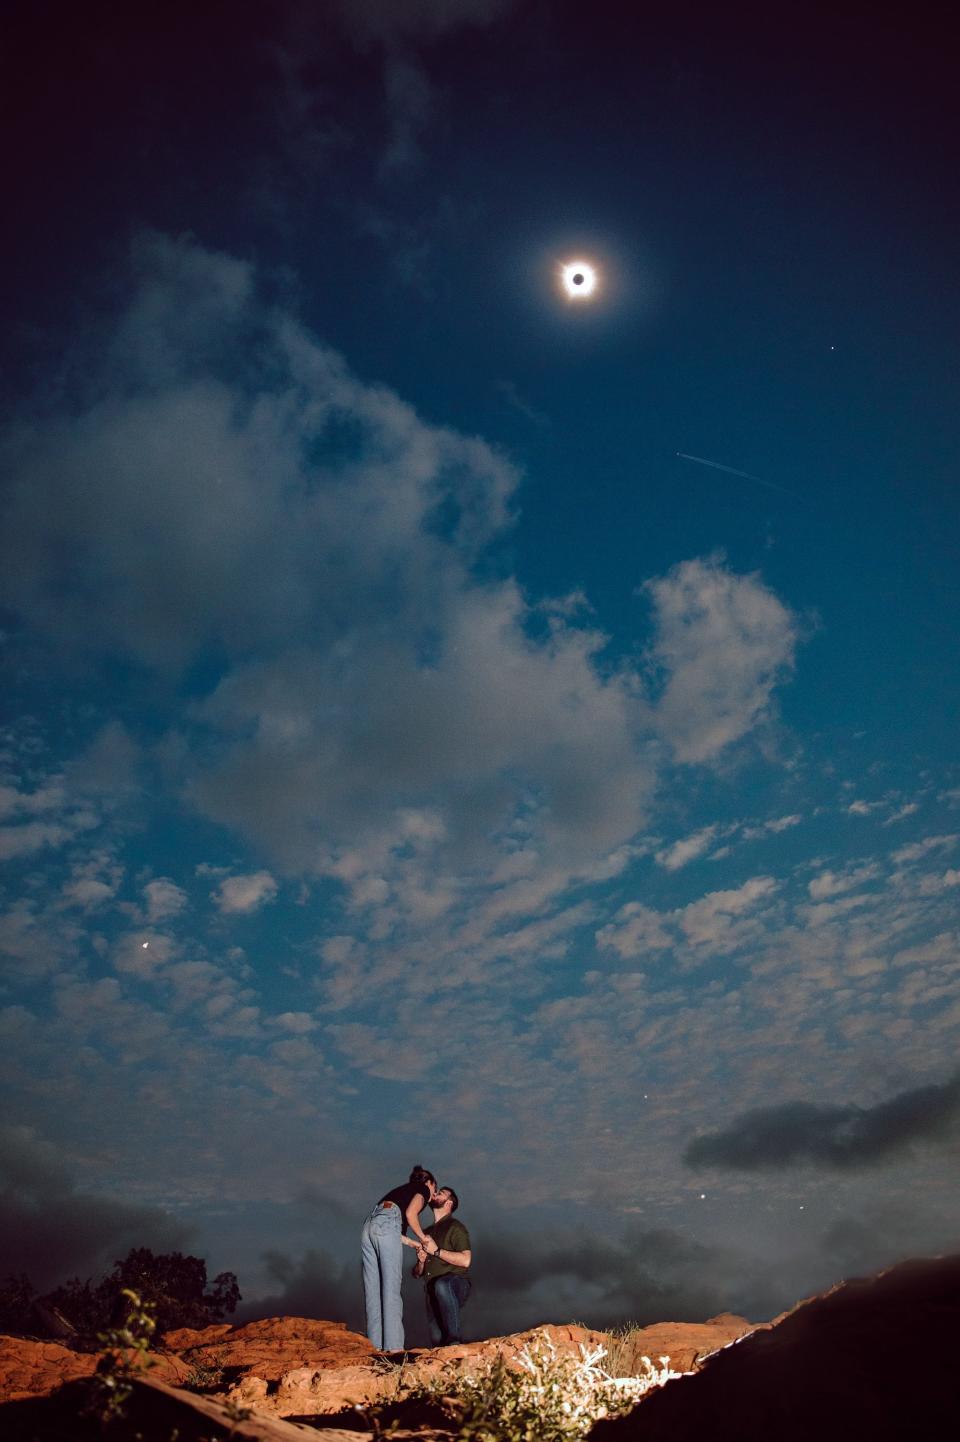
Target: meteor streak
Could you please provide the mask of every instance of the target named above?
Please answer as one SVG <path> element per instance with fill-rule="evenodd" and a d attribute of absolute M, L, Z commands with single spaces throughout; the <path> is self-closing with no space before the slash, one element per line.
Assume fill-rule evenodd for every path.
<path fill-rule="evenodd" d="M 786 495 L 794 495 L 794 492 L 746 472 L 711 460 L 684 453 L 676 452 L 677 457 L 683 459 L 744 478 L 749 479 L 765 487 Z"/>

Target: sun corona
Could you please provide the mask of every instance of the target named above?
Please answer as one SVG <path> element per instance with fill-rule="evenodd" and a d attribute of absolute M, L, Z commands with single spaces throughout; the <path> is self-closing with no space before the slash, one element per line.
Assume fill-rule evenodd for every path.
<path fill-rule="evenodd" d="M 571 300 L 578 301 L 588 300 L 596 294 L 598 283 L 598 274 L 595 266 L 583 259 L 576 259 L 563 263 L 560 267 L 560 283 L 563 294 Z"/>

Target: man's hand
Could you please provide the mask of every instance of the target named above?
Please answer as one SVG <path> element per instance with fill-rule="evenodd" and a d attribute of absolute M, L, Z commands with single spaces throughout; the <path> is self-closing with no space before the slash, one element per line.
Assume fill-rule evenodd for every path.
<path fill-rule="evenodd" d="M 427 1253 L 421 1245 L 417 1250 L 417 1261 L 412 1274 L 415 1277 L 419 1278 L 423 1275 L 427 1258 Z"/>
<path fill-rule="evenodd" d="M 424 1245 L 426 1252 L 430 1255 L 434 1255 L 440 1250 L 438 1245 L 434 1238 L 428 1236 L 425 1240 Z"/>

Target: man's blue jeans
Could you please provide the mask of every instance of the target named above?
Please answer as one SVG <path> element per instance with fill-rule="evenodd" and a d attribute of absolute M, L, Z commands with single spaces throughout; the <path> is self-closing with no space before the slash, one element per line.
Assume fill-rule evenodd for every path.
<path fill-rule="evenodd" d="M 432 1345 L 447 1345 L 462 1342 L 460 1312 L 471 1292 L 471 1283 L 467 1275 L 448 1273 L 427 1282 L 424 1289 L 429 1333 Z"/>
<path fill-rule="evenodd" d="M 379 1204 L 364 1221 L 361 1237 L 361 1256 L 367 1337 L 375 1348 L 389 1352 L 404 1350 L 401 1285 L 402 1271 L 401 1212 L 396 1205 L 386 1206 Z"/>

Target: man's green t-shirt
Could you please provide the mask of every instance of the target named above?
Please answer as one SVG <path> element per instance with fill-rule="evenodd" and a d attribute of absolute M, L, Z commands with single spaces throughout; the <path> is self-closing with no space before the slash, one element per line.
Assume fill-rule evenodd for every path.
<path fill-rule="evenodd" d="M 425 1229 L 427 1235 L 433 1237 L 442 1250 L 456 1252 L 470 1251 L 470 1238 L 466 1227 L 452 1215 Z M 466 1275 L 468 1269 L 442 1261 L 436 1255 L 428 1256 L 423 1274 L 425 1279 L 430 1280 L 445 1274 Z"/>

